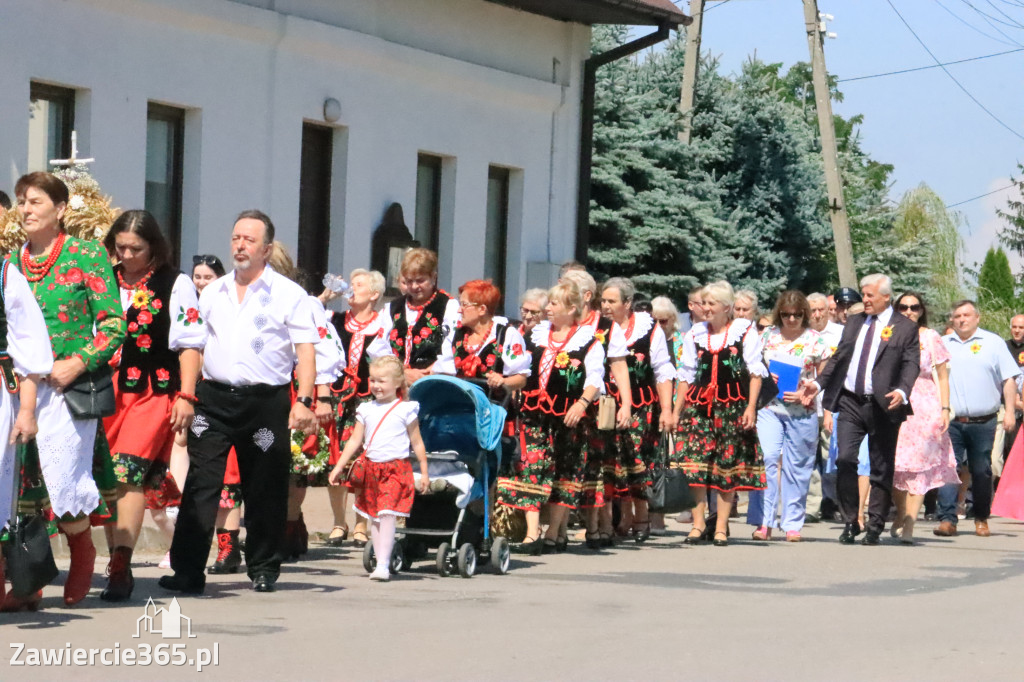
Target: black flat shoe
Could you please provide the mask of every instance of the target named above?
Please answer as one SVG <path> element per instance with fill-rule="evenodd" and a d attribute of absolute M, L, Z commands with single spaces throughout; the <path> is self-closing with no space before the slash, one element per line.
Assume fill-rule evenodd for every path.
<path fill-rule="evenodd" d="M 558 538 L 555 542 L 555 551 L 558 553 L 563 553 L 567 551 L 568 547 L 568 537 L 562 537 Z"/>
<path fill-rule="evenodd" d="M 542 554 L 544 547 L 544 541 L 541 535 L 539 537 L 531 541 L 525 541 L 515 546 L 515 552 L 517 553 L 538 556 Z"/>
<path fill-rule="evenodd" d="M 273 579 L 265 575 L 258 575 L 253 581 L 253 591 L 260 593 L 271 593 L 276 591 Z"/>
<path fill-rule="evenodd" d="M 714 534 L 713 545 L 716 547 L 727 547 L 729 544 L 727 533 L 717 532 Z"/>
<path fill-rule="evenodd" d="M 600 532 L 600 542 L 602 548 L 611 548 L 615 546 L 615 541 L 613 533 L 607 532 Z"/>
<path fill-rule="evenodd" d="M 557 541 L 545 538 L 542 542 L 542 554 L 551 554 L 556 552 L 558 545 Z"/>
<path fill-rule="evenodd" d="M 585 546 L 589 549 L 594 550 L 598 550 L 603 546 L 600 532 L 593 532 L 587 531 L 585 538 Z"/>
<path fill-rule="evenodd" d="M 649 521 L 639 523 L 635 523 L 633 530 L 633 539 L 636 544 L 643 544 L 649 539 L 651 526 Z"/>
<path fill-rule="evenodd" d="M 861 528 L 857 522 L 846 523 L 843 531 L 839 538 L 839 542 L 842 544 L 853 544 L 857 535 L 861 534 Z"/>
<path fill-rule="evenodd" d="M 166 590 L 176 592 L 180 592 L 184 594 L 201 595 L 205 589 L 205 575 L 200 574 L 200 576 L 195 578 L 188 578 L 179 574 L 161 576 L 157 585 Z"/>
<path fill-rule="evenodd" d="M 691 531 L 689 535 L 683 540 L 684 544 L 696 546 L 706 544 L 705 532 L 702 530 L 695 530 L 697 529 Z"/>

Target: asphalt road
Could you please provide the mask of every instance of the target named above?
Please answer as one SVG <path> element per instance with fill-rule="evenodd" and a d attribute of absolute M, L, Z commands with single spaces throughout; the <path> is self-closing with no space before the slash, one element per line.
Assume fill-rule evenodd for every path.
<path fill-rule="evenodd" d="M 76 608 L 62 608 L 59 586 L 46 589 L 43 610 L 34 614 L 0 615 L 0 641 L 25 645 L 18 660 L 30 661 L 30 649 L 134 649 L 168 644 L 167 655 L 186 662 L 216 647 L 217 662 L 198 675 L 193 666 L 104 667 L 97 666 L 12 666 L 13 647 L 0 663 L 2 680 L 228 679 L 233 680 L 678 680 L 1020 680 L 1024 675 L 1021 640 L 1024 561 L 1021 551 L 1022 524 L 994 519 L 991 538 L 975 538 L 971 522 L 960 522 L 965 534 L 951 540 L 930 535 L 933 524 L 918 523 L 919 545 L 841 546 L 836 541 L 840 528 L 831 524 L 808 525 L 804 544 L 750 541 L 748 527 L 734 523 L 735 541 L 727 548 L 681 546 L 684 527 L 671 522 L 669 535 L 640 548 L 630 543 L 596 555 L 575 544 L 567 554 L 514 559 L 511 572 L 503 577 L 483 571 L 471 579 L 438 577 L 432 561 L 420 563 L 387 584 L 371 583 L 365 576 L 357 549 L 314 546 L 305 561 L 287 565 L 276 594 L 253 594 L 244 575 L 211 577 L 205 596 L 180 599 L 181 614 L 191 619 L 193 638 L 171 639 L 148 633 L 133 638 L 148 595 L 164 608 L 171 598 L 155 584 L 162 572 L 152 564 L 137 568 L 135 596 L 129 604 L 109 606 L 98 599 L 99 575 L 92 595 Z"/>

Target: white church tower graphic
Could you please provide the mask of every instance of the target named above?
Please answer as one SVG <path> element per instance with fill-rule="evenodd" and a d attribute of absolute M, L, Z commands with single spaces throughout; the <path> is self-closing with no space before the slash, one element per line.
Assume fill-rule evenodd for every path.
<path fill-rule="evenodd" d="M 182 637 L 183 626 L 187 638 L 194 638 L 198 636 L 191 632 L 191 618 L 182 615 L 180 606 L 176 598 L 172 598 L 172 602 L 165 608 L 157 608 L 151 597 L 147 601 L 143 615 L 137 619 L 136 633 L 132 636 L 139 639 L 142 633 L 159 634 L 165 639 L 178 639 Z M 156 618 L 160 616 L 160 627 L 156 626 Z"/>

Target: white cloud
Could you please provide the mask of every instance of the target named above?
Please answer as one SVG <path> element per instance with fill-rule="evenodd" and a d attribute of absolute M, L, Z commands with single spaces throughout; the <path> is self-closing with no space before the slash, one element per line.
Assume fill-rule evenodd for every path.
<path fill-rule="evenodd" d="M 1012 180 L 1008 176 L 991 180 L 988 184 L 986 191 L 995 193 L 978 200 L 979 206 L 971 213 L 978 218 L 969 226 L 964 226 L 961 230 L 963 234 L 965 248 L 964 261 L 969 267 L 976 263 L 981 264 L 989 248 L 999 245 L 998 233 L 1007 224 L 995 211 L 1005 210 L 1008 200 L 1015 195 L 1018 200 L 1021 195 L 1015 186 L 1011 186 Z M 1018 254 L 1007 252 L 1014 273 L 1020 273 L 1024 268 L 1024 260 Z"/>

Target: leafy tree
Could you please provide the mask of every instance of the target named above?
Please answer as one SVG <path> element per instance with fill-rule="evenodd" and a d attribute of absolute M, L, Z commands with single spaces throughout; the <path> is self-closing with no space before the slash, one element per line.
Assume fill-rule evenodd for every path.
<path fill-rule="evenodd" d="M 1007 210 L 997 210 L 997 215 L 1005 220 L 1007 224 L 999 233 L 999 239 L 1005 246 L 1020 255 L 1024 257 L 1024 163 L 1018 163 L 1018 169 L 1023 175 L 1011 179 L 1016 188 L 1018 198 L 1011 197 L 1007 202 Z"/>
<path fill-rule="evenodd" d="M 1000 247 L 989 248 L 978 274 L 977 291 L 977 302 L 987 328 L 1005 335 L 1008 331 L 1009 321 L 1013 314 L 1016 305 L 1015 282 L 1006 252 Z"/>

